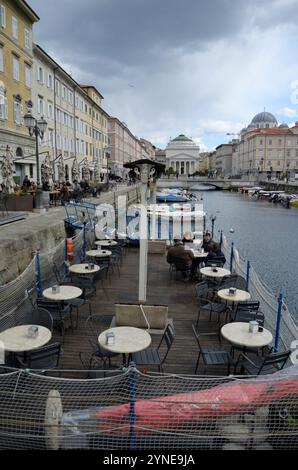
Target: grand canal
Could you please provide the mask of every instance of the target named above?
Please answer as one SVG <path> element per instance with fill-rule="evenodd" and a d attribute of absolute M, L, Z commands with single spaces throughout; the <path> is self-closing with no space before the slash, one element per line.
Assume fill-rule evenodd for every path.
<path fill-rule="evenodd" d="M 232 240 L 244 259 L 249 259 L 257 272 L 271 290 L 276 294 L 281 289 L 289 309 L 298 322 L 298 210 L 293 208 L 287 209 L 266 201 L 255 201 L 244 195 L 220 191 L 201 191 L 204 201 L 204 208 L 207 213 L 208 226 L 210 226 L 210 215 L 216 215 L 215 231 L 222 229 L 231 244 Z M 232 234 L 229 229 L 234 230 Z"/>

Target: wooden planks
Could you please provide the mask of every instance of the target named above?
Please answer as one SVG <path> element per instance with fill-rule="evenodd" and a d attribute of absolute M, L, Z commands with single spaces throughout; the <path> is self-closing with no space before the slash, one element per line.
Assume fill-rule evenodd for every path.
<path fill-rule="evenodd" d="M 194 374 L 197 357 L 197 347 L 192 329 L 192 323 L 196 323 L 197 315 L 197 306 L 195 296 L 195 283 L 191 282 L 187 283 L 175 280 L 175 274 L 170 281 L 169 267 L 164 256 L 157 254 L 148 254 L 148 296 L 147 303 L 169 305 L 169 317 L 173 318 L 175 330 L 175 339 L 164 366 L 164 371 L 177 374 Z M 103 316 L 102 329 L 107 329 L 114 312 L 114 303 L 121 301 L 132 301 L 137 300 L 138 286 L 138 248 L 129 248 L 127 254 L 124 258 L 119 279 L 117 272 L 111 273 L 110 280 L 105 281 L 106 296 L 99 285 L 97 295 L 91 299 L 92 311 Z M 89 307 L 83 307 L 79 314 L 79 329 L 67 331 L 64 338 L 63 351 L 60 362 L 60 368 L 67 369 L 83 369 L 79 356 L 80 351 L 86 353 L 91 352 L 91 347 L 89 343 L 90 332 L 85 328 L 85 322 L 89 314 Z M 209 322 L 209 315 L 202 314 L 200 320 L 200 332 L 218 332 L 218 325 L 215 321 Z M 226 368 L 220 367 L 212 367 L 207 373 L 213 375 L 226 375 Z M 218 338 L 212 337 L 203 344 L 212 347 L 219 347 Z M 152 345 L 157 346 L 162 336 L 156 334 L 153 338 Z M 112 361 L 114 365 L 121 364 L 121 357 Z M 59 333 L 55 333 L 54 340 L 62 341 Z M 199 367 L 198 374 L 203 373 L 203 368 Z"/>

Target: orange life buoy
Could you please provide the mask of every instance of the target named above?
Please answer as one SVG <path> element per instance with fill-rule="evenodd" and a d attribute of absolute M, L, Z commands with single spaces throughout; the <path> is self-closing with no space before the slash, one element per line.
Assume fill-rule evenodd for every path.
<path fill-rule="evenodd" d="M 73 242 L 72 238 L 68 238 L 67 241 L 67 260 L 71 262 L 72 260 L 73 262 Z"/>

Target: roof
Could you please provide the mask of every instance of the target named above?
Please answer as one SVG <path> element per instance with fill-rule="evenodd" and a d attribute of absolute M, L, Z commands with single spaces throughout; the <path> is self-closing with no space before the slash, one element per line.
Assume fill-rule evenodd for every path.
<path fill-rule="evenodd" d="M 110 118 L 109 114 L 100 106 L 93 100 L 92 99 L 77 81 L 59 65 L 42 47 L 37 44 L 34 44 L 34 48 L 35 48 L 47 58 L 55 67 L 57 69 L 61 70 L 66 77 L 71 81 L 76 88 L 79 88 L 86 98 L 90 100 L 98 109 L 104 113 L 107 118 Z"/>
<path fill-rule="evenodd" d="M 184 135 L 185 134 L 180 134 L 180 135 L 176 137 L 176 138 L 172 140 L 172 142 L 181 141 L 179 142 L 188 141 L 192 142 L 192 140 Z"/>
<path fill-rule="evenodd" d="M 251 123 L 251 124 L 266 123 L 278 123 L 277 120 L 273 114 L 264 111 L 256 115 L 253 119 Z"/>
<path fill-rule="evenodd" d="M 290 128 L 266 128 L 262 129 L 259 128 L 255 129 L 254 129 L 248 132 L 248 134 L 252 134 L 267 135 L 293 135 Z"/>
<path fill-rule="evenodd" d="M 39 17 L 35 12 L 28 4 L 25 0 L 16 0 L 17 5 L 22 9 L 22 10 L 32 21 L 33 22 L 39 21 L 40 19 Z"/>
<path fill-rule="evenodd" d="M 86 88 L 88 89 L 91 88 L 103 99 L 104 99 L 103 95 L 101 94 L 95 86 L 91 85 L 81 85 L 83 84 L 80 85 L 83 89 Z"/>

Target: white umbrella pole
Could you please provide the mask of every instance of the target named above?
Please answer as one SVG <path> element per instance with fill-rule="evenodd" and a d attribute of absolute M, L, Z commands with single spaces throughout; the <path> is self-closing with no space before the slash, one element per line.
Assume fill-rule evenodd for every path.
<path fill-rule="evenodd" d="M 139 268 L 139 303 L 146 303 L 147 281 L 147 266 L 148 244 L 148 233 L 147 210 L 147 183 L 141 182 L 141 205 L 140 228 L 140 245 Z"/>

